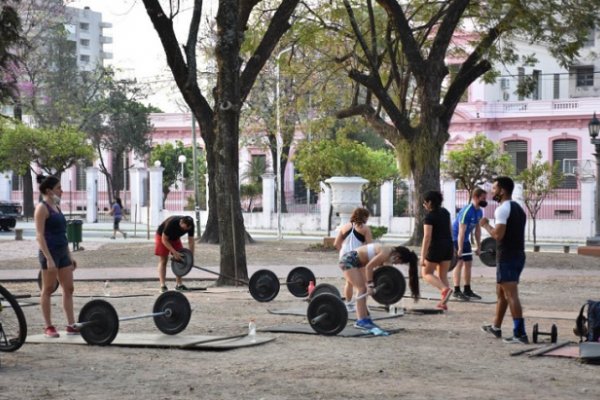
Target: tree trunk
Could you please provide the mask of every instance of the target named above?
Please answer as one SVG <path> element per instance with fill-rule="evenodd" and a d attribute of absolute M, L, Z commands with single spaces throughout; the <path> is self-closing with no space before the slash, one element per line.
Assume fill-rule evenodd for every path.
<path fill-rule="evenodd" d="M 33 218 L 34 214 L 35 206 L 35 200 L 33 197 L 33 181 L 31 171 L 27 169 L 27 173 L 23 177 L 23 214 L 25 218 Z"/>
<path fill-rule="evenodd" d="M 221 0 L 217 16 L 218 35 L 216 49 L 216 55 L 218 67 L 217 77 L 218 81 L 215 97 L 216 101 L 216 126 L 215 145 L 212 150 L 216 166 L 214 183 L 215 181 L 216 200 L 219 205 L 217 211 L 220 251 L 220 270 L 222 274 L 244 280 L 248 278 L 245 251 L 245 230 L 241 207 L 239 192 L 239 158 L 238 154 L 240 103 L 240 91 L 239 78 L 240 62 L 239 53 L 242 36 L 238 31 L 237 26 L 239 15 L 239 3 L 235 0 Z M 217 284 L 235 284 L 232 280 L 222 276 L 218 279 Z"/>
<path fill-rule="evenodd" d="M 217 198 L 217 193 L 215 187 L 216 158 L 211 150 L 215 149 L 214 138 L 215 136 L 213 132 L 209 134 L 203 132 L 203 136 L 206 146 L 206 156 L 208 180 L 208 214 L 206 226 L 201 238 L 199 242 L 214 244 L 219 243 L 219 223 L 216 210 L 218 209 Z"/>

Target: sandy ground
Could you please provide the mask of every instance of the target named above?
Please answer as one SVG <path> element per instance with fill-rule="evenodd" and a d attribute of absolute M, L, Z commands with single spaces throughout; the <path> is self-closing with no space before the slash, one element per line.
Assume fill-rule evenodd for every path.
<path fill-rule="evenodd" d="M 214 399 L 495 399 L 503 397 L 522 399 L 600 399 L 599 366 L 583 364 L 574 359 L 547 357 L 509 356 L 524 345 L 508 345 L 481 332 L 480 325 L 492 320 L 495 305 L 451 302 L 445 315 L 409 315 L 381 322 L 382 328 L 404 328 L 401 332 L 388 337 L 350 338 L 287 334 L 259 333 L 277 338 L 273 342 L 260 346 L 221 352 L 168 349 L 78 346 L 27 343 L 15 353 L 0 353 L 0 399 L 184 399 L 191 398 Z M 571 254 L 540 253 L 528 255 L 528 264 L 520 287 L 524 311 L 568 312 L 573 319 L 527 318 L 526 325 L 531 336 L 532 323 L 538 323 L 541 331 L 549 331 L 552 324 L 558 325 L 559 341 L 577 340 L 572 331 L 576 314 L 584 300 L 598 298 L 600 291 L 600 260 Z M 212 289 L 213 281 L 190 281 L 190 286 L 210 288 L 205 292 L 198 291 L 187 294 L 194 310 L 190 324 L 182 334 L 233 335 L 246 332 L 248 320 L 254 316 L 259 329 L 283 323 L 306 323 L 305 317 L 268 314 L 267 310 L 299 306 L 303 300 L 293 297 L 284 288 L 272 303 L 259 303 L 253 300 L 244 288 Z M 291 264 L 335 264 L 336 255 L 332 252 L 307 251 L 308 243 L 282 242 L 260 242 L 247 248 L 249 265 L 280 265 L 282 258 Z M 77 254 L 80 267 L 114 267 L 116 259 L 123 266 L 156 265 L 149 245 L 118 242 L 107 245 L 86 243 L 86 250 Z M 112 282 L 110 294 L 149 294 L 153 296 L 109 299 L 122 317 L 150 312 L 157 294 L 155 282 Z M 0 243 L 0 268 L 31 268 L 36 265 L 28 243 L 15 248 L 13 243 Z M 89 300 L 88 296 L 101 294 L 103 282 L 77 282 L 75 305 L 76 313 Z M 38 305 L 24 307 L 30 335 L 41 333 L 43 326 Z M 151 319 L 122 322 L 120 332 L 157 332 Z M 487 298 L 494 298 L 494 279 L 474 276 L 473 288 Z M 203 245 L 197 249 L 205 265 L 218 265 L 218 247 Z M 14 294 L 38 293 L 34 282 L 3 282 Z M 62 330 L 65 323 L 59 294 L 53 298 L 54 323 Z M 503 327 L 505 336 L 511 335 L 512 323 L 508 315 Z M 342 288 L 341 278 L 329 278 L 324 280 Z M 422 300 L 417 307 L 432 307 L 435 302 Z M 399 306 L 414 307 L 412 301 L 404 298 Z M 433 291 L 421 281 L 423 292 Z"/>

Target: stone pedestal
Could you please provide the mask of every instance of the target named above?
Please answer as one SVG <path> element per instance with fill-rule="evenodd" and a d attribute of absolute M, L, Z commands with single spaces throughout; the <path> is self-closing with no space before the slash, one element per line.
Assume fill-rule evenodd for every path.
<path fill-rule="evenodd" d="M 363 185 L 369 181 L 361 177 L 333 177 L 324 181 L 331 187 L 331 202 L 334 212 L 338 213 L 340 217 L 340 224 L 336 229 L 348 222 L 352 213 L 355 208 L 362 206 L 361 195 Z"/>

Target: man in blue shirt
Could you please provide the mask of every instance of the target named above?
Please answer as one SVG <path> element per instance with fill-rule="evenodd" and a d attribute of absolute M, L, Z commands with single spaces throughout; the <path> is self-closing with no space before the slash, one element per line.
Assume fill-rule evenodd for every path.
<path fill-rule="evenodd" d="M 483 212 L 482 208 L 487 206 L 487 192 L 479 187 L 474 189 L 470 203 L 463 207 L 458 213 L 452 227 L 452 232 L 454 245 L 458 261 L 453 271 L 454 292 L 452 296 L 458 299 L 467 301 L 471 299 L 480 299 L 482 298 L 471 290 L 471 270 L 473 257 L 472 254 L 479 255 L 481 240 L 481 229 L 479 222 L 483 216 Z M 471 236 L 473 233 L 477 247 L 474 253 L 471 247 Z M 464 292 L 460 288 L 461 271 L 464 270 Z"/>

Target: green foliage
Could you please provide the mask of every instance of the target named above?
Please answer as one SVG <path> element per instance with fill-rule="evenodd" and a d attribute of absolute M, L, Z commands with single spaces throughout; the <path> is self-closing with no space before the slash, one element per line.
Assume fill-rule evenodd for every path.
<path fill-rule="evenodd" d="M 186 161 L 183 166 L 184 179 L 187 187 L 189 182 L 193 184 L 193 151 L 192 147 L 185 147 L 181 141 L 176 141 L 176 146 L 169 142 L 156 145 L 152 150 L 150 156 L 150 165 L 154 165 L 154 161 L 160 161 L 163 169 L 163 191 L 164 195 L 163 199 L 165 201 L 170 191 L 170 187 L 176 184 L 181 175 L 181 165 L 178 160 L 180 155 L 186 155 Z M 197 147 L 197 156 L 198 186 L 200 193 L 200 204 L 203 204 L 206 192 L 206 165 L 205 156 L 201 148 Z"/>
<path fill-rule="evenodd" d="M 468 192 L 470 196 L 475 188 L 483 184 L 492 180 L 494 176 L 503 175 L 511 175 L 513 172 L 513 168 L 510 155 L 501 152 L 499 145 L 486 138 L 483 134 L 478 134 L 474 138 L 467 140 L 461 149 L 453 150 L 449 151 L 446 160 L 442 162 L 442 169 L 446 176 L 452 179 L 459 181 Z"/>
<path fill-rule="evenodd" d="M 373 150 L 363 144 L 343 139 L 335 140 L 306 141 L 299 143 L 297 152 L 294 157 L 294 164 L 308 188 L 316 191 L 320 190 L 319 183 L 333 176 L 360 176 L 366 179 L 373 185 L 378 185 L 398 174 L 393 154 L 389 151 L 383 150 Z"/>
<path fill-rule="evenodd" d="M 530 166 L 521 172 L 517 178 L 523 185 L 523 197 L 525 205 L 533 221 L 533 233 L 534 245 L 536 242 L 536 217 L 545 199 L 554 189 L 558 188 L 564 179 L 559 161 L 552 165 L 547 161 L 542 161 L 542 156 L 540 151 L 538 153 Z"/>
<path fill-rule="evenodd" d="M 36 149 L 36 133 L 34 129 L 21 124 L 14 124 L 0 120 L 0 170 L 11 170 L 19 175 L 24 175 L 30 168 L 30 164 L 33 160 L 32 149 Z"/>
<path fill-rule="evenodd" d="M 375 240 L 380 238 L 388 232 L 388 228 L 384 226 L 369 226 L 370 229 L 372 234 L 373 239 Z"/>

